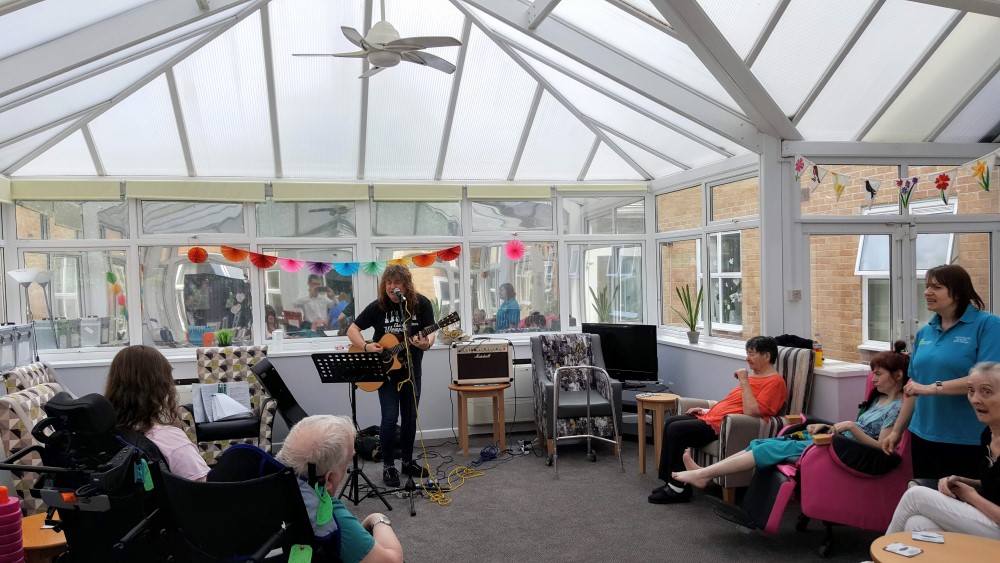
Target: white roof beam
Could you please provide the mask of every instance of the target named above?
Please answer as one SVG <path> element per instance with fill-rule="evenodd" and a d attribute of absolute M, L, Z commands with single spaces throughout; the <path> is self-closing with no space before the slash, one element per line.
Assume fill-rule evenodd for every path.
<path fill-rule="evenodd" d="M 861 141 L 895 101 L 920 70 L 960 22 L 967 12 L 961 11 L 953 15 L 953 16 L 924 51 L 918 59 L 914 62 L 900 81 L 862 127 L 854 136 L 854 141 Z"/>
<path fill-rule="evenodd" d="M 962 112 L 992 80 L 1000 70 L 1000 59 L 993 66 L 980 80 L 963 98 L 952 110 L 924 140 L 928 142 L 933 142 Z"/>
<path fill-rule="evenodd" d="M 0 1 L 0 16 L 17 11 L 17 10 L 22 9 L 42 1 L 43 0 L 9 0 L 6 2 Z"/>
<path fill-rule="evenodd" d="M 622 0 L 606 0 L 607 2 L 625 12 L 642 21 L 648 25 L 662 32 L 675 39 L 680 40 L 675 29 L 668 24 L 652 16 L 630 4 Z"/>
<path fill-rule="evenodd" d="M 795 113 L 792 123 L 797 125 L 845 59 L 885 3 L 885 0 L 876 0 L 856 26 L 836 56 L 827 67 L 820 79 L 813 87 L 798 109 Z"/>
<path fill-rule="evenodd" d="M 457 100 L 464 71 L 466 56 L 471 36 L 471 21 L 466 17 L 463 23 L 461 45 L 455 64 L 456 68 L 450 93 L 438 159 L 435 169 L 434 180 L 441 180 L 450 142 L 450 137 L 453 127 L 455 110 L 457 106 Z"/>
<path fill-rule="evenodd" d="M 85 108 L 81 110 L 40 126 L 4 141 L 0 139 L 0 149 L 2 149 L 43 132 L 65 124 L 70 122 L 79 121 L 97 108 L 101 108 L 110 104 L 110 102 L 106 101 L 91 107 Z M 60 141 L 76 129 L 71 127 L 67 133 L 59 138 Z M 9 171 L 1 171 L 2 175 L 10 175 Z"/>
<path fill-rule="evenodd" d="M 752 67 L 767 41 L 792 0 L 781 0 L 775 7 L 770 16 L 744 60 L 747 67 Z"/>
<path fill-rule="evenodd" d="M 180 103 L 175 76 L 172 68 L 166 70 L 166 79 L 176 126 L 188 176 L 193 177 L 197 176 L 193 161 L 193 158 L 182 107 Z"/>
<path fill-rule="evenodd" d="M 529 18 L 528 29 L 536 29 L 541 23 L 553 10 L 559 4 L 560 0 L 534 0 L 534 1 L 529 8 Z"/>
<path fill-rule="evenodd" d="M 195 2 L 172 0 L 156 0 L 147 4 L 7 58 L 0 61 L 0 96 L 34 84 L 130 47 L 150 40 L 230 7 L 246 3 L 251 0 L 214 0 L 212 11 L 201 11 Z"/>
<path fill-rule="evenodd" d="M 361 101 L 359 127 L 359 144 L 357 170 L 357 179 L 364 179 L 366 162 L 367 129 L 369 106 L 369 78 L 362 78 L 361 91 Z M 364 34 L 370 30 L 372 23 L 373 0 L 365 0 L 364 25 Z M 362 73 L 369 71 L 369 64 L 366 57 L 362 58 Z"/>
<path fill-rule="evenodd" d="M 896 162 L 914 159 L 932 159 L 969 161 L 1000 149 L 1000 144 L 982 143 L 894 143 L 843 141 L 783 141 L 781 154 L 782 158 L 790 158 L 798 154 L 815 159 L 824 160 L 828 159 L 835 162 L 853 162 L 857 159 L 876 159 L 891 160 Z"/>
<path fill-rule="evenodd" d="M 513 158 L 508 176 L 508 181 L 514 181 L 534 122 L 536 117 L 538 108 L 545 88 L 539 83 L 536 88 L 524 125 L 522 132 L 515 154 Z"/>
<path fill-rule="evenodd" d="M 911 1 L 947 8 L 997 17 L 1000 17 L 1000 2 L 993 0 L 911 0 Z"/>
<path fill-rule="evenodd" d="M 450 0 L 453 5 L 469 19 L 518 65 L 541 85 L 585 126 L 600 139 L 604 142 L 644 179 L 648 180 L 653 179 L 651 175 L 609 139 L 603 131 L 591 123 L 584 115 L 557 90 L 528 64 L 518 52 L 513 49 L 491 29 L 476 17 L 466 6 L 463 2 L 468 0 Z"/>
<path fill-rule="evenodd" d="M 599 138 L 595 137 L 594 141 L 577 177 L 577 181 L 584 181 L 592 163 L 600 146 L 601 142 Z"/>
<path fill-rule="evenodd" d="M 84 125 L 81 129 L 86 145 L 90 154 L 98 176 L 106 176 L 107 174 L 95 142 L 89 127 L 90 126 Z"/>
<path fill-rule="evenodd" d="M 802 136 L 766 90 L 761 84 L 700 6 L 696 0 L 652 0 L 653 4 L 674 27 L 689 47 L 737 103 L 759 131 L 777 138 L 799 140 Z"/>
<path fill-rule="evenodd" d="M 752 151 L 759 151 L 759 128 L 745 117 L 628 57 L 598 42 L 554 18 L 548 18 L 535 30 L 527 29 L 528 17 L 526 7 L 520 3 L 507 0 L 451 0 L 460 10 L 466 5 L 472 5 L 531 37 L 647 98 L 692 120 Z"/>
<path fill-rule="evenodd" d="M 268 109 L 274 164 L 274 172 L 275 178 L 283 178 L 283 170 L 278 115 L 276 104 L 276 87 L 274 75 L 273 53 L 270 27 L 269 7 L 265 4 L 261 9 L 261 33 L 266 86 L 268 102 Z"/>
<path fill-rule="evenodd" d="M 604 123 L 587 117 L 584 118 L 588 121 L 601 129 L 614 134 L 632 143 L 636 146 L 655 156 L 660 159 L 665 161 L 683 170 L 690 170 L 691 166 L 683 163 L 640 141 L 628 135 L 623 132 Z"/>

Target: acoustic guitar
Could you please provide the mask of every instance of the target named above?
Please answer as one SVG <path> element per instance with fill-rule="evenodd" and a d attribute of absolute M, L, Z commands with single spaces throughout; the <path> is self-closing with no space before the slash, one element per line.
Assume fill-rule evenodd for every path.
<path fill-rule="evenodd" d="M 403 366 L 398 354 L 405 353 L 405 344 L 399 340 L 402 335 L 387 333 L 377 342 L 383 349 L 380 354 L 384 373 L 399 369 Z M 434 324 L 425 327 L 418 332 L 419 336 L 426 336 L 446 326 L 459 322 L 459 316 L 458 312 L 452 312 Z M 375 391 L 382 386 L 383 382 L 358 382 L 357 387 L 368 392 Z M 352 345 L 348 349 L 348 353 L 360 353 L 365 351 L 363 347 Z M 393 381 L 395 377 L 387 377 L 388 381 Z"/>

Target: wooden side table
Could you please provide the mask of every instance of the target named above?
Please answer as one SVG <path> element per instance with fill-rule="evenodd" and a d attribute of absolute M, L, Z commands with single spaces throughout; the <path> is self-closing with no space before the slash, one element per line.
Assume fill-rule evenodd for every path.
<path fill-rule="evenodd" d="M 491 397 L 493 402 L 493 442 L 499 442 L 501 451 L 506 450 L 505 431 L 505 414 L 504 391 L 511 386 L 508 382 L 498 384 L 476 385 L 463 385 L 449 384 L 449 389 L 455 391 L 457 395 L 457 409 L 459 437 L 459 444 L 465 456 L 469 456 L 469 432 L 467 399 L 482 397 Z"/>
<path fill-rule="evenodd" d="M 63 532 L 57 532 L 50 528 L 43 528 L 46 513 L 40 513 L 22 518 L 23 544 L 25 555 L 25 562 L 30 563 L 37 563 L 48 562 L 56 556 L 66 551 L 67 545 Z"/>
<path fill-rule="evenodd" d="M 668 409 L 672 412 L 676 411 L 679 399 L 678 395 L 667 393 L 656 393 L 646 395 L 640 394 L 636 396 L 638 417 L 639 470 L 642 475 L 646 473 L 646 440 L 645 433 L 646 429 L 645 416 L 646 409 L 652 411 L 653 417 L 654 454 L 656 459 L 656 469 L 659 469 L 663 435 L 663 427 Z"/>
<path fill-rule="evenodd" d="M 941 544 L 912 540 L 912 532 L 899 532 L 880 537 L 873 541 L 870 548 L 870 554 L 876 563 L 901 563 L 905 562 L 936 563 L 977 563 L 996 562 L 1000 553 L 1000 541 L 961 533 L 941 532 L 945 542 Z M 901 543 L 921 549 L 924 552 L 914 557 L 906 557 L 885 551 L 885 546 L 895 542 Z"/>

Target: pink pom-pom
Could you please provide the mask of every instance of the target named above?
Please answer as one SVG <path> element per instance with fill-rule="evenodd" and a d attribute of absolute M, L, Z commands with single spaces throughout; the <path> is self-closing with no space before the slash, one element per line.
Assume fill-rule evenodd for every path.
<path fill-rule="evenodd" d="M 515 239 L 508 242 L 505 247 L 505 252 L 508 259 L 513 261 L 517 261 L 523 258 L 525 254 L 525 245 L 517 240 Z"/>

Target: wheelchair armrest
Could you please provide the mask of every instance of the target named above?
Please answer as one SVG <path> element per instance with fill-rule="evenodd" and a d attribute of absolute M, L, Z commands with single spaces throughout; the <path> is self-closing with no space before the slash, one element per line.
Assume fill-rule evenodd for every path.
<path fill-rule="evenodd" d="M 880 449 L 840 435 L 834 435 L 829 445 L 813 444 L 813 448 L 829 448 L 830 458 L 846 471 L 855 475 L 866 477 L 876 477 L 890 473 L 900 465 L 902 458 L 897 454 L 887 455 Z"/>

